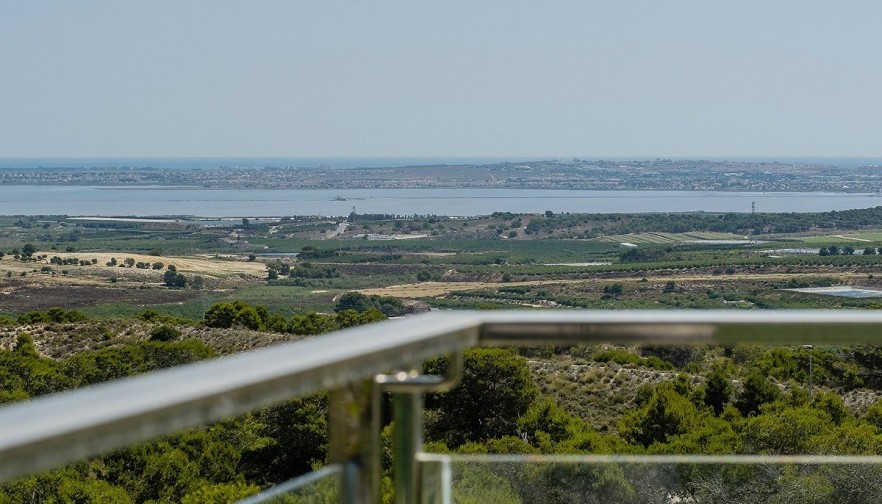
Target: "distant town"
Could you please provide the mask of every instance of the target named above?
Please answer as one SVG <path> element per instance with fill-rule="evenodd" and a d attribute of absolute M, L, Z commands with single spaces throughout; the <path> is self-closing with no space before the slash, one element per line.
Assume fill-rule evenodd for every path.
<path fill-rule="evenodd" d="M 380 189 L 483 188 L 599 190 L 674 190 L 797 192 L 812 191 L 882 193 L 882 167 L 868 166 L 854 168 L 781 162 L 712 161 L 660 159 L 633 161 L 604 161 L 572 159 L 473 165 L 469 164 L 372 168 L 339 168 L 331 166 L 312 168 L 289 166 L 222 166 L 206 169 L 178 169 L 143 167 L 104 167 L 0 169 L 0 185 L 37 185 L 178 186 L 225 189 L 234 188 L 270 189 L 342 189 L 365 188 Z"/>

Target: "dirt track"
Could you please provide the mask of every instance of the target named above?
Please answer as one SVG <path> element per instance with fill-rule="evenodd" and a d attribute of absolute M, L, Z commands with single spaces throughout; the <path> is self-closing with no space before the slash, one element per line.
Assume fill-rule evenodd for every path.
<path fill-rule="evenodd" d="M 378 295 L 408 298 L 433 297 L 447 295 L 454 291 L 466 291 L 513 286 L 526 286 L 573 284 L 626 282 L 635 282 L 640 280 L 644 277 L 635 276 L 610 279 L 574 279 L 503 282 L 428 282 L 390 286 L 385 288 L 367 289 L 359 291 L 368 295 Z M 795 273 L 791 274 L 779 273 L 757 274 L 749 273 L 737 274 L 725 275 L 693 275 L 653 277 L 647 281 L 653 283 L 664 283 L 669 281 L 684 282 L 721 282 L 757 280 L 773 280 L 777 281 L 805 277 L 817 277 L 818 273 Z M 865 273 L 841 273 L 826 275 L 836 278 L 867 278 Z"/>

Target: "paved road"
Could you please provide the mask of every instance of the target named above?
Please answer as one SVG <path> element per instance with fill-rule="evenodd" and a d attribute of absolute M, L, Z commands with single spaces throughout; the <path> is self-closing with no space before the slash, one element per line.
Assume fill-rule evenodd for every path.
<path fill-rule="evenodd" d="M 337 229 L 326 236 L 326 239 L 334 238 L 335 237 L 345 232 L 345 231 L 348 226 L 348 222 L 341 222 L 340 224 L 339 222 Z"/>

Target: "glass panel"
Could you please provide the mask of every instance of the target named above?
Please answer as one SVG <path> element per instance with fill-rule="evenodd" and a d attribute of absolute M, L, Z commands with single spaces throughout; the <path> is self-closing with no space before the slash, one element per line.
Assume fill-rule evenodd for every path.
<path fill-rule="evenodd" d="M 342 468 L 338 465 L 330 465 L 268 489 L 247 499 L 240 501 L 239 504 L 336 504 L 340 502 L 339 493 L 339 487 Z"/>
<path fill-rule="evenodd" d="M 573 504 L 634 504 L 707 503 L 720 504 L 849 503 L 874 504 L 882 502 L 882 457 L 683 457 L 513 456 L 451 456 L 449 460 L 451 479 L 450 502 L 468 504 L 488 503 Z"/>

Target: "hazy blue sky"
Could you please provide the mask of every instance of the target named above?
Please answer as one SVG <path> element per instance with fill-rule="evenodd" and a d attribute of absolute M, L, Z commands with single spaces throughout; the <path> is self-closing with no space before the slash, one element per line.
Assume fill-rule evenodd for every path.
<path fill-rule="evenodd" d="M 0 156 L 540 156 L 714 156 L 869 156 L 882 154 L 882 1 L 598 1 L 442 0 L 78 1 L 0 0 Z"/>

